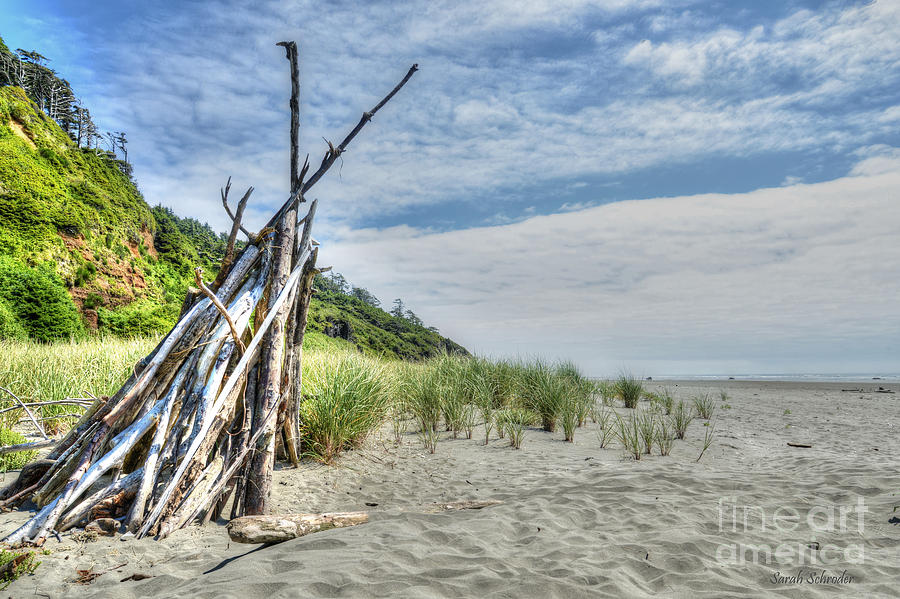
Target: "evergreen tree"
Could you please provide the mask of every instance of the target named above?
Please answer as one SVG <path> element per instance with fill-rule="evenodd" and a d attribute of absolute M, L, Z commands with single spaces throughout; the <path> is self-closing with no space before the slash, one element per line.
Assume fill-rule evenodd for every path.
<path fill-rule="evenodd" d="M 393 302 L 393 307 L 390 312 L 390 314 L 398 318 L 404 318 L 405 314 L 404 309 L 404 304 L 400 298 L 396 298 Z"/>

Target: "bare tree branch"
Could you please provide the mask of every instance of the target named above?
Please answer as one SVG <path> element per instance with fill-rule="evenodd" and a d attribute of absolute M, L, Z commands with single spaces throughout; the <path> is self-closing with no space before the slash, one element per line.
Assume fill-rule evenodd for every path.
<path fill-rule="evenodd" d="M 204 283 L 202 279 L 202 268 L 197 267 L 195 270 L 195 281 L 202 292 L 210 299 L 213 304 L 222 315 L 230 327 L 235 343 L 242 355 L 245 351 L 245 347 L 242 341 L 233 321 L 229 315 L 225 307 L 216 296 Z"/>
<path fill-rule="evenodd" d="M 325 173 L 333 164 L 336 159 L 345 151 L 350 143 L 361 130 L 373 117 L 408 81 L 418 69 L 418 64 L 413 64 L 408 71 L 404 78 L 373 108 L 370 111 L 364 112 L 360 120 L 353 130 L 348 134 L 336 149 L 329 141 L 329 150 L 325 155 L 319 169 L 302 186 L 302 193 L 305 194 Z"/>
<path fill-rule="evenodd" d="M 0 389 L 9 395 L 24 409 L 28 416 L 43 438 L 45 440 L 50 439 L 37 420 L 32 412 L 26 404 L 9 390 L 1 386 Z"/>
<path fill-rule="evenodd" d="M 218 289 L 224 281 L 225 278 L 234 259 L 234 248 L 238 231 L 243 230 L 252 238 L 243 228 L 241 224 L 242 217 L 248 200 L 254 189 L 251 185 L 240 200 L 237 207 L 236 213 L 232 216 L 233 224 L 227 241 L 225 253 L 223 257 L 219 271 L 213 285 L 213 289 Z M 231 213 L 228 207 L 227 198 L 228 191 L 230 187 L 230 176 L 228 182 L 222 193 L 223 203 L 230 217 Z"/>
<path fill-rule="evenodd" d="M 266 227 L 271 227 L 281 218 L 287 210 L 294 206 L 324 174 L 328 171 L 339 156 L 346 151 L 347 147 L 359 132 L 386 103 L 403 87 L 418 69 L 418 64 L 413 64 L 400 82 L 370 111 L 364 112 L 360 120 L 353 130 L 348 134 L 337 148 L 329 143 L 329 149 L 326 153 L 318 170 L 293 193 L 288 200 L 270 220 Z M 301 172 L 300 178 L 303 179 L 308 166 L 306 164 Z"/>
<path fill-rule="evenodd" d="M 252 241 L 256 236 L 244 228 L 240 223 L 240 218 L 236 219 L 236 215 L 232 213 L 228 203 L 228 194 L 230 190 L 231 182 L 231 177 L 229 177 L 225 188 L 220 191 L 222 202 L 227 214 L 232 221 L 237 221 L 240 231 L 242 232 Z M 253 190 L 252 186 L 241 200 L 243 201 L 250 196 L 249 195 Z"/>
<path fill-rule="evenodd" d="M 289 104 L 291 113 L 290 133 L 291 153 L 290 190 L 292 195 L 296 193 L 302 182 L 299 173 L 299 78 L 298 51 L 296 43 L 292 41 L 283 41 L 276 44 L 285 48 L 286 56 L 290 63 L 291 71 L 291 96 Z"/>

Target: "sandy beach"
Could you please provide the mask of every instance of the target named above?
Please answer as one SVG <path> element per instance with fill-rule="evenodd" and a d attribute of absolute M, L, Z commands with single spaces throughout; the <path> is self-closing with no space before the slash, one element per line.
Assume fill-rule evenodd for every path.
<path fill-rule="evenodd" d="M 563 434 L 528 429 L 521 451 L 496 438 L 485 448 L 478 428 L 472 440 L 443 438 L 433 456 L 426 453 L 414 431 L 406 433 L 399 447 L 390 438 L 389 427 L 331 467 L 308 462 L 300 468 L 276 471 L 274 504 L 276 512 L 369 511 L 372 520 L 363 526 L 323 532 L 271 546 L 230 543 L 223 521 L 182 530 L 163 540 L 121 541 L 118 537 L 78 543 L 67 532 L 60 541 L 49 539 L 37 574 L 20 579 L 3 592 L 10 597 L 465 597 L 892 597 L 900 576 L 900 523 L 891 509 L 900 503 L 897 420 L 900 385 L 893 383 L 799 383 L 728 381 L 668 381 L 647 383 L 650 390 L 667 386 L 679 400 L 710 391 L 717 397 L 715 441 L 698 464 L 705 428 L 702 420 L 692 422 L 685 441 L 676 441 L 670 457 L 647 456 L 639 462 L 625 456 L 617 441 L 601 450 L 593 422 L 578 430 L 574 444 L 563 442 Z M 409 510 L 431 502 L 494 498 L 505 503 L 485 510 L 427 514 Z M 0 532 L 7 534 L 29 516 L 25 510 L 0 515 Z M 78 569 L 105 572 L 88 585 L 74 584 Z M 717 398 L 721 389 L 730 396 L 725 404 Z M 136 573 L 150 578 L 122 582 Z M 897 393 L 874 393 L 880 385 Z"/>

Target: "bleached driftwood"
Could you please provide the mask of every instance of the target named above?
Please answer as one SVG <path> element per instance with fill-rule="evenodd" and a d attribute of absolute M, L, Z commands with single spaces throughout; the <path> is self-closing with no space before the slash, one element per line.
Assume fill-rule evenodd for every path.
<path fill-rule="evenodd" d="M 231 540 L 241 543 L 278 543 L 324 530 L 358 525 L 368 522 L 368 514 L 364 512 L 337 513 L 244 516 L 230 521 L 226 527 Z"/>
<path fill-rule="evenodd" d="M 277 439 L 284 437 L 287 455 L 293 460 L 299 459 L 299 407 L 302 341 L 317 260 L 312 231 L 316 202 L 299 218 L 305 194 L 325 174 L 367 122 L 416 72 L 415 64 L 397 86 L 363 117 L 337 148 L 330 144 L 319 168 L 307 180 L 308 160 L 299 167 L 299 75 L 295 44 L 285 44 L 292 74 L 291 173 L 288 199 L 257 235 L 251 234 L 240 223 L 252 187 L 239 202 L 234 214 L 228 205 L 228 183 L 222 191 L 223 204 L 233 224 L 222 266 L 212 287 L 198 277 L 201 292 L 189 292 L 177 324 L 152 352 L 136 365 L 130 377 L 112 397 L 96 398 L 64 438 L 1 448 L 0 454 L 54 446 L 41 465 L 23 470 L 19 478 L 0 495 L 3 507 L 32 499 L 39 512 L 5 539 L 8 543 L 39 542 L 53 531 L 69 528 L 98 515 L 116 515 L 135 536 L 164 535 L 198 518 L 205 520 L 218 515 L 231 496 L 234 516 L 266 512 Z M 243 231 L 250 239 L 235 257 L 236 232 Z"/>

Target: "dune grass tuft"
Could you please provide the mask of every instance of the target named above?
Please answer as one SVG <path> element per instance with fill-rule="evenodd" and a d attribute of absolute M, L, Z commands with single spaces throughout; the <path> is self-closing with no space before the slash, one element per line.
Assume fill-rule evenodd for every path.
<path fill-rule="evenodd" d="M 501 422 L 502 420 L 502 426 L 505 430 L 510 442 L 510 446 L 516 449 L 520 449 L 524 438 L 526 427 L 534 421 L 534 416 L 530 411 L 520 408 L 509 408 L 502 411 Z"/>
<path fill-rule="evenodd" d="M 658 449 L 661 456 L 669 456 L 674 442 L 675 437 L 672 425 L 671 420 L 663 417 L 658 419 L 655 432 L 655 441 Z"/>
<path fill-rule="evenodd" d="M 333 354 L 317 353 L 304 359 L 304 371 L 303 384 L 305 398 L 300 407 L 301 419 L 301 428 L 304 450 L 308 455 L 326 463 L 331 463 L 343 450 L 359 446 L 368 434 L 380 425 L 384 418 L 388 404 L 390 390 L 391 374 L 384 364 L 355 354 Z"/>
<path fill-rule="evenodd" d="M 712 416 L 715 410 L 715 402 L 709 393 L 698 395 L 693 398 L 694 407 L 697 414 L 700 418 L 708 421 Z"/>
<path fill-rule="evenodd" d="M 487 361 L 479 358 L 473 358 L 474 363 L 469 372 L 469 376 L 466 381 L 469 389 L 469 393 L 478 409 L 484 429 L 484 445 L 489 444 L 490 436 L 494 426 L 494 412 L 497 405 L 501 400 L 499 398 L 501 386 L 497 376 L 489 367 Z"/>
<path fill-rule="evenodd" d="M 423 368 L 410 372 L 403 382 L 403 393 L 407 399 L 408 405 L 419 426 L 419 433 L 425 447 L 430 453 L 435 453 L 438 440 L 438 428 L 442 412 L 440 383 L 435 372 L 429 368 Z"/>
<path fill-rule="evenodd" d="M 646 455 L 651 455 L 656 438 L 656 418 L 654 413 L 649 410 L 636 410 L 632 416 L 636 419 L 641 441 Z"/>
<path fill-rule="evenodd" d="M 670 418 L 676 439 L 684 440 L 687 429 L 693 419 L 692 409 L 685 404 L 683 400 L 679 400 L 678 404 L 673 409 Z"/>
<path fill-rule="evenodd" d="M 674 397 L 668 388 L 664 388 L 657 392 L 648 392 L 647 396 L 654 408 L 666 415 L 670 414 L 674 406 Z"/>
<path fill-rule="evenodd" d="M 615 413 L 608 410 L 604 407 L 601 407 L 597 414 L 597 419 L 596 421 L 598 425 L 597 434 L 599 442 L 601 448 L 605 448 L 616 435 L 615 428 L 612 421 L 612 417 Z"/>
<path fill-rule="evenodd" d="M 601 398 L 602 404 L 605 406 L 612 406 L 618 396 L 617 384 L 608 380 L 601 380 L 597 385 L 597 391 Z"/>
<path fill-rule="evenodd" d="M 643 453 L 643 445 L 639 420 L 634 412 L 626 418 L 617 414 L 617 433 L 619 440 L 627 454 L 631 455 L 635 460 L 640 461 Z"/>
<path fill-rule="evenodd" d="M 696 462 L 699 462 L 705 453 L 712 444 L 715 436 L 715 430 L 717 421 L 703 423 L 705 427 L 704 443 Z"/>
<path fill-rule="evenodd" d="M 619 377 L 616 383 L 616 388 L 617 396 L 623 401 L 625 408 L 636 409 L 643 393 L 643 384 L 641 380 L 627 373 L 623 373 Z"/>
<path fill-rule="evenodd" d="M 466 403 L 462 410 L 462 424 L 466 434 L 466 439 L 472 439 L 473 433 L 478 417 L 478 409 L 473 403 Z"/>
<path fill-rule="evenodd" d="M 548 363 L 538 360 L 522 367 L 522 387 L 520 392 L 526 408 L 531 410 L 538 414 L 541 420 L 541 426 L 545 431 L 554 432 L 561 414 L 565 406 L 570 387 L 569 381 L 564 377 L 559 375 Z"/>
<path fill-rule="evenodd" d="M 396 399 L 390 406 L 388 410 L 388 414 L 391 424 L 392 435 L 395 443 L 399 445 L 402 441 L 402 436 L 406 433 L 407 427 L 407 422 L 405 402 L 403 399 Z"/>

